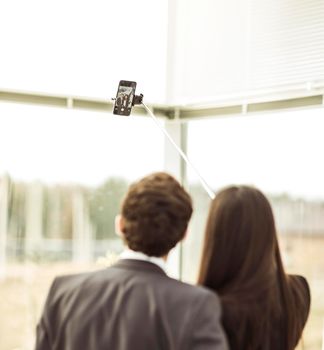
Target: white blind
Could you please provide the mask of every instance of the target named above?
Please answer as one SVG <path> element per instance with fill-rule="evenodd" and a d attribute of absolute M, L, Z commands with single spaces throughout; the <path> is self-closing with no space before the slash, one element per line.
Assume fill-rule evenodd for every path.
<path fill-rule="evenodd" d="M 247 51 L 249 51 L 248 60 L 249 71 L 248 78 L 248 88 L 252 89 L 273 87 L 285 85 L 285 86 L 303 83 L 307 84 L 307 88 L 312 88 L 320 82 L 324 84 L 324 0 L 249 0 L 249 12 L 250 24 L 247 29 L 248 33 Z"/>
<path fill-rule="evenodd" d="M 177 35 L 178 39 L 174 49 L 176 54 L 174 102 L 190 102 L 211 101 L 233 96 L 252 96 L 261 92 L 269 93 L 292 91 L 305 90 L 305 94 L 311 89 L 318 87 L 324 87 L 324 0 L 199 0 L 178 0 Z"/>

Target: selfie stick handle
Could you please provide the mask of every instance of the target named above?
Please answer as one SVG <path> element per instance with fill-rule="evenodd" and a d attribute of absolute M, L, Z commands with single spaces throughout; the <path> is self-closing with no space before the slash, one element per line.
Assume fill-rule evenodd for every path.
<path fill-rule="evenodd" d="M 215 199 L 215 195 L 207 183 L 186 155 L 182 150 L 176 143 L 164 128 L 162 128 L 158 121 L 158 120 L 152 112 L 146 105 L 142 100 L 142 105 L 143 105 L 147 112 L 152 118 L 156 124 L 158 128 L 162 131 L 167 138 L 176 149 L 182 157 L 187 164 L 191 167 L 198 177 L 203 187 L 206 191 L 211 199 Z"/>

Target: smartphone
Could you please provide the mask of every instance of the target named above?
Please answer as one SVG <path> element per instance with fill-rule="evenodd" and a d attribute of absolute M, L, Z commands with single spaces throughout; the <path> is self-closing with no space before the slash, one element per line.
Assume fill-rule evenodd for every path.
<path fill-rule="evenodd" d="M 136 86 L 136 82 L 130 81 L 121 80 L 119 83 L 118 89 L 114 106 L 113 113 L 114 114 L 128 116 L 130 115 L 133 104 L 133 102 L 135 94 Z"/>

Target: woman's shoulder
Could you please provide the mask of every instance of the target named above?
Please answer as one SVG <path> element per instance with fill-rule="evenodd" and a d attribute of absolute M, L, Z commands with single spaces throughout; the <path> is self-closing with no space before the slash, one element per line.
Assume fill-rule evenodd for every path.
<path fill-rule="evenodd" d="M 289 279 L 289 283 L 293 290 L 297 290 L 305 292 L 305 294 L 309 296 L 310 299 L 310 288 L 306 278 L 300 275 L 288 275 Z"/>
<path fill-rule="evenodd" d="M 296 301 L 297 307 L 304 306 L 302 309 L 306 311 L 308 316 L 311 300 L 311 294 L 309 285 L 305 277 L 298 275 L 288 275 L 289 279 L 289 284 Z"/>
<path fill-rule="evenodd" d="M 306 278 L 304 276 L 300 275 L 291 274 L 289 275 L 288 275 L 290 279 L 294 281 L 298 281 L 298 282 L 303 284 L 303 285 L 308 287 L 308 283 Z"/>

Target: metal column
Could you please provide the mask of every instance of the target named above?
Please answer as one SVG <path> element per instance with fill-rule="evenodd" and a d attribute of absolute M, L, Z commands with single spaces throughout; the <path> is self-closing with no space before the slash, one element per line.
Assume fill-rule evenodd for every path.
<path fill-rule="evenodd" d="M 165 139 L 164 156 L 164 165 L 165 171 L 176 177 L 183 185 L 185 185 L 186 179 L 186 165 L 184 161 L 180 155 L 174 147 L 169 141 L 170 140 Z M 165 122 L 165 127 L 167 131 L 176 143 L 186 153 L 187 139 L 187 124 L 183 123 L 178 120 Z M 182 275 L 182 244 L 180 244 L 172 250 L 169 256 L 168 261 L 168 268 L 169 274 L 176 278 L 181 279 Z"/>

